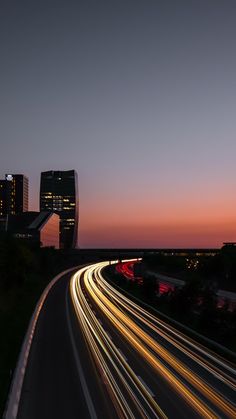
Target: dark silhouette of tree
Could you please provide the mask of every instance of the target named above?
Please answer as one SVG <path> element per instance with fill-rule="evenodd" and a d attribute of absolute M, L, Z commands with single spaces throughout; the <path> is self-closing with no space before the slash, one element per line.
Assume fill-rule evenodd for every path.
<path fill-rule="evenodd" d="M 32 251 L 23 243 L 19 240 L 8 236 L 6 236 L 0 240 L 0 275 L 1 287 L 4 289 L 8 289 L 15 285 L 22 285 L 30 271 L 35 268 L 36 260 Z"/>

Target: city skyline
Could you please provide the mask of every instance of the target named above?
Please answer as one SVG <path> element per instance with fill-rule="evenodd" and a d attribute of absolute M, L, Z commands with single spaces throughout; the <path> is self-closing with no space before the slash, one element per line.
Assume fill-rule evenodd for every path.
<path fill-rule="evenodd" d="M 15 1 L 2 4 L 0 19 L 0 42 L 2 51 L 1 106 L 2 119 L 0 133 L 2 141 L 1 179 L 6 173 L 24 173 L 29 179 L 29 210 L 39 210 L 40 173 L 49 170 L 68 170 L 73 167 L 78 173 L 80 181 L 80 220 L 79 243 L 80 247 L 220 247 L 224 241 L 236 241 L 235 159 L 236 151 L 235 133 L 236 87 L 235 27 L 236 5 L 234 1 L 182 1 L 166 4 L 156 1 L 101 2 L 43 1 L 32 4 L 24 0 L 20 4 Z"/>

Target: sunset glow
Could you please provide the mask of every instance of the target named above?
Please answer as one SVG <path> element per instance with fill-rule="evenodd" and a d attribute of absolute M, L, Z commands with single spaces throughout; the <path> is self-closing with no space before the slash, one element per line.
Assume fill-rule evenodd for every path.
<path fill-rule="evenodd" d="M 236 150 L 236 107 L 235 2 L 189 1 L 172 2 L 142 1 L 120 1 L 113 4 L 106 2 L 72 2 L 67 7 L 42 0 L 29 8 L 27 4 L 5 2 L 1 20 L 2 82 L 1 95 L 2 109 L 1 137 L 4 144 L 1 166 L 1 177 L 8 173 L 22 173 L 29 177 L 31 209 L 38 209 L 40 172 L 51 170 L 76 170 L 78 174 L 79 198 L 79 247 L 221 247 L 223 241 L 236 241 L 236 199 L 235 190 L 236 168 L 235 162 Z"/>

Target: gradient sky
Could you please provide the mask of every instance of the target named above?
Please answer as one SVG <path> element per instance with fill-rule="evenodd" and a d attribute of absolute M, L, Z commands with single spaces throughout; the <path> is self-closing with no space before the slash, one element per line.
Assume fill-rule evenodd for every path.
<path fill-rule="evenodd" d="M 236 27 L 236 0 L 172 0 L 96 0 L 2 0 L 0 7 L 0 139 L 1 143 L 0 164 L 1 178 L 6 172 L 23 173 L 29 177 L 31 209 L 38 209 L 38 199 L 40 172 L 46 170 L 61 170 L 76 169 L 79 176 L 80 204 L 80 220 L 79 243 L 81 247 L 219 247 L 223 241 L 236 240 Z"/>

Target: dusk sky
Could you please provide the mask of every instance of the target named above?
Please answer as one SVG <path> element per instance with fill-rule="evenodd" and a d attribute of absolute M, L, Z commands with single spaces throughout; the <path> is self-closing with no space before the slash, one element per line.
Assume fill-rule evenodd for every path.
<path fill-rule="evenodd" d="M 220 247 L 223 241 L 236 241 L 236 0 L 132 0 L 37 0 L 1 0 L 0 12 L 0 137 L 1 141 L 0 166 L 1 178 L 7 172 L 27 174 L 30 182 L 30 208 L 38 211 L 40 171 L 76 169 L 79 177 L 80 211 L 79 245 L 83 247 Z"/>

